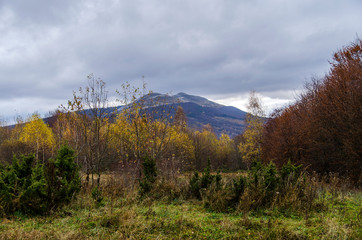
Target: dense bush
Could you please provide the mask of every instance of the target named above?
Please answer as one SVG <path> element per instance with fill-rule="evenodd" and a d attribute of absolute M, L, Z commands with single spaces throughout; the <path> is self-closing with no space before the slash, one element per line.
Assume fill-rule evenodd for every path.
<path fill-rule="evenodd" d="M 278 207 L 284 209 L 309 209 L 313 204 L 316 197 L 316 189 L 311 181 L 308 181 L 306 175 L 300 170 L 301 166 L 296 166 L 289 162 L 279 170 L 274 163 L 270 163 L 266 166 L 259 162 L 255 162 L 250 172 L 245 176 L 241 176 L 228 182 L 221 183 L 213 180 L 206 188 L 201 188 L 201 179 L 196 172 L 190 181 L 190 192 L 196 197 L 203 200 L 206 207 L 214 211 L 246 211 L 274 207 Z"/>
<path fill-rule="evenodd" d="M 218 189 L 219 188 L 221 183 L 221 176 L 218 172 L 216 175 L 211 174 L 211 163 L 210 158 L 209 159 L 208 157 L 207 166 L 204 170 L 202 175 L 200 179 L 198 172 L 195 172 L 189 183 L 189 190 L 192 196 L 198 198 L 196 199 L 201 199 L 201 192 L 199 192 L 203 189 L 207 189 L 214 182 Z"/>
<path fill-rule="evenodd" d="M 63 203 L 67 203 L 80 191 L 81 183 L 79 172 L 79 168 L 75 162 L 75 155 L 74 151 L 64 145 L 58 152 L 58 154 L 55 160 L 49 159 L 47 163 L 45 168 L 46 172 L 45 176 L 47 181 L 47 188 L 48 200 L 51 206 L 56 206 Z"/>
<path fill-rule="evenodd" d="M 143 177 L 140 181 L 140 195 L 141 197 L 147 193 L 151 191 L 152 186 L 156 180 L 157 174 L 157 170 L 156 163 L 155 159 L 147 155 L 143 157 L 142 167 L 143 173 Z"/>
<path fill-rule="evenodd" d="M 21 156 L 20 160 L 15 157 L 13 158 L 12 165 L 6 167 L 2 170 L 0 178 L 0 205 L 2 214 L 12 213 L 16 211 L 20 211 L 26 213 L 42 213 L 47 209 L 46 200 L 47 198 L 46 183 L 42 164 L 37 164 L 33 167 L 35 158 L 33 154 L 28 156 Z"/>
<path fill-rule="evenodd" d="M 48 163 L 44 165 L 35 159 L 34 155 L 22 156 L 18 159 L 14 157 L 11 165 L 2 168 L 0 176 L 0 208 L 1 214 L 10 214 L 19 211 L 25 214 L 42 214 L 70 201 L 79 192 L 81 185 L 78 168 L 74 162 L 74 152 L 65 146 L 60 149 L 55 160 L 49 159 Z"/>
<path fill-rule="evenodd" d="M 239 202 L 241 197 L 243 194 L 247 186 L 246 183 L 247 185 L 246 177 L 242 176 L 240 176 L 238 180 L 233 179 L 233 183 L 232 187 L 233 191 L 233 195 L 232 202 L 235 204 Z"/>
<path fill-rule="evenodd" d="M 195 171 L 191 179 L 190 178 L 189 186 L 190 194 L 198 199 L 201 199 L 200 190 L 201 186 L 200 185 L 200 179 L 199 175 L 197 171 Z"/>

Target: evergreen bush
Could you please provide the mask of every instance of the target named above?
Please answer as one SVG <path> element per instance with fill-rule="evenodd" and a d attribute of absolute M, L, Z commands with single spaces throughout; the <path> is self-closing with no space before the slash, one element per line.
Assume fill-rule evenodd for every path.
<path fill-rule="evenodd" d="M 157 174 L 157 170 L 156 163 L 155 159 L 146 155 L 143 159 L 142 165 L 143 175 L 143 179 L 139 181 L 140 188 L 140 192 L 139 192 L 141 197 L 145 195 L 147 193 L 151 191 L 153 183 L 156 181 Z"/>
<path fill-rule="evenodd" d="M 75 154 L 73 150 L 66 146 L 61 147 L 55 160 L 51 159 L 48 162 L 48 173 L 52 174 L 51 176 L 47 175 L 48 183 L 48 196 L 51 196 L 51 200 L 54 204 L 67 203 L 80 191 L 81 185 L 81 181 L 79 173 L 79 169 L 75 162 Z"/>
<path fill-rule="evenodd" d="M 234 196 L 232 200 L 233 200 L 233 203 L 238 203 L 245 190 L 245 189 L 247 186 L 246 178 L 242 176 L 240 176 L 238 180 L 233 179 L 233 190 Z"/>
<path fill-rule="evenodd" d="M 190 179 L 189 186 L 191 195 L 196 198 L 201 200 L 200 190 L 201 188 L 200 182 L 200 178 L 198 173 L 199 172 L 195 171 L 192 178 Z"/>
<path fill-rule="evenodd" d="M 12 214 L 16 212 L 20 212 L 26 214 L 42 214 L 70 201 L 80 190 L 81 184 L 78 168 L 74 161 L 74 151 L 63 145 L 59 151 L 56 160 L 50 159 L 45 165 L 35 160 L 35 155 L 21 156 L 19 160 L 14 156 L 12 164 L 4 168 L 0 172 L 0 210 L 2 215 Z"/>
<path fill-rule="evenodd" d="M 201 188 L 207 188 L 212 182 L 214 177 L 215 176 L 211 175 L 211 167 L 210 158 L 208 158 L 207 166 L 204 170 L 200 181 L 201 181 Z"/>
<path fill-rule="evenodd" d="M 220 190 L 222 186 L 221 182 L 222 178 L 221 174 L 219 172 L 215 175 L 211 174 L 211 162 L 209 157 L 208 159 L 207 166 L 203 171 L 202 175 L 200 178 L 198 172 L 195 172 L 189 183 L 189 190 L 192 196 L 196 198 L 201 200 L 202 196 L 200 190 L 203 189 L 207 190 L 214 182 L 215 184 L 216 190 Z"/>
<path fill-rule="evenodd" d="M 272 161 L 267 165 L 262 164 L 259 160 L 251 164 L 253 166 L 246 176 L 241 176 L 237 179 L 232 179 L 231 182 L 221 183 L 221 178 L 220 174 L 215 175 L 211 175 L 207 167 L 200 178 L 196 172 L 190 180 L 190 184 L 189 188 L 192 195 L 195 197 L 203 200 L 204 206 L 214 211 L 229 212 L 236 209 L 242 211 L 246 211 L 267 208 L 276 206 L 285 209 L 293 208 L 296 209 L 304 208 L 313 203 L 315 196 L 312 191 L 308 190 L 306 178 L 300 171 L 300 166 L 296 166 L 289 162 L 279 170 Z M 206 181 L 209 185 L 205 185 Z M 208 186 L 205 188 L 202 186 Z"/>
<path fill-rule="evenodd" d="M 287 163 L 282 166 L 280 173 L 282 184 L 284 184 L 289 181 L 291 181 L 294 183 L 296 182 L 300 174 L 301 169 L 302 165 L 297 166 L 291 163 L 290 158 Z"/>
<path fill-rule="evenodd" d="M 93 188 L 91 192 L 92 197 L 95 201 L 98 204 L 102 202 L 103 198 L 101 190 L 97 187 L 99 186 L 97 186 Z"/>

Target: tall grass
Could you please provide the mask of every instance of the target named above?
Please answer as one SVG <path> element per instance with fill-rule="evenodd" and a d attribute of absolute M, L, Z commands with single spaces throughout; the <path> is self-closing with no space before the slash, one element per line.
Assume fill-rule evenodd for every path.
<path fill-rule="evenodd" d="M 273 166 L 260 166 L 252 171 L 226 174 L 205 173 L 211 180 L 208 185 L 200 187 L 200 200 L 196 197 L 191 189 L 190 183 L 193 173 L 176 176 L 158 176 L 152 184 L 149 192 L 140 197 L 139 182 L 133 175 L 109 173 L 103 177 L 98 188 L 101 197 L 100 201 L 92 195 L 93 187 L 83 188 L 78 198 L 49 216 L 28 217 L 19 213 L 2 219 L 0 223 L 0 239 L 143 239 L 147 238 L 170 239 L 213 239 L 218 238 L 241 239 L 357 239 L 361 235 L 362 195 L 360 191 L 351 191 L 345 181 L 332 174 L 322 177 L 300 171 L 283 177 L 281 171 L 274 172 Z M 204 173 L 199 173 L 200 186 Z M 270 184 L 271 179 L 275 179 L 276 185 Z M 220 179 L 216 180 L 218 174 Z"/>

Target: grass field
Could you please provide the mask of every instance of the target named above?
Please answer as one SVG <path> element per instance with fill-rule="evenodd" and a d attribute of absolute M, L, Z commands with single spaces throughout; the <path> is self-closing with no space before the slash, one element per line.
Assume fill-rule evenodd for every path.
<path fill-rule="evenodd" d="M 140 200 L 136 189 L 125 189 L 112 193 L 104 192 L 103 200 L 96 202 L 89 192 L 83 192 L 69 205 L 47 216 L 40 216 L 30 217 L 17 213 L 13 216 L 1 219 L 0 226 L 0 239 L 362 239 L 362 192 L 354 190 L 335 190 L 327 188 L 320 191 L 315 203 L 317 207 L 310 211 L 297 211 L 272 207 L 247 211 L 238 210 L 227 212 L 215 212 L 205 207 L 204 201 L 180 197 L 172 199 L 168 197 L 158 198 L 146 197 Z"/>

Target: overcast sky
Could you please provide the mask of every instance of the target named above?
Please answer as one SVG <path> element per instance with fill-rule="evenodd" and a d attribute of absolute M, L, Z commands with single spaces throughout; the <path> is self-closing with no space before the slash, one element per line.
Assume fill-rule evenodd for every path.
<path fill-rule="evenodd" d="M 362 0 L 356 0 L 211 0 L 122 0 L 76 0 L 49 1 L 45 0 L 0 0 L 0 116 L 9 122 L 17 115 L 26 115 L 37 111 L 42 114 L 55 109 L 72 97 L 72 91 L 86 85 L 86 76 L 91 73 L 105 81 L 111 95 L 125 80 L 137 86 L 144 75 L 150 90 L 163 93 L 175 93 L 182 92 L 203 96 L 227 105 L 233 105 L 243 109 L 247 93 L 253 89 L 260 93 L 267 107 L 283 104 L 293 99 L 296 93 L 302 89 L 303 83 L 313 76 L 322 76 L 327 73 L 333 52 L 362 36 Z"/>

